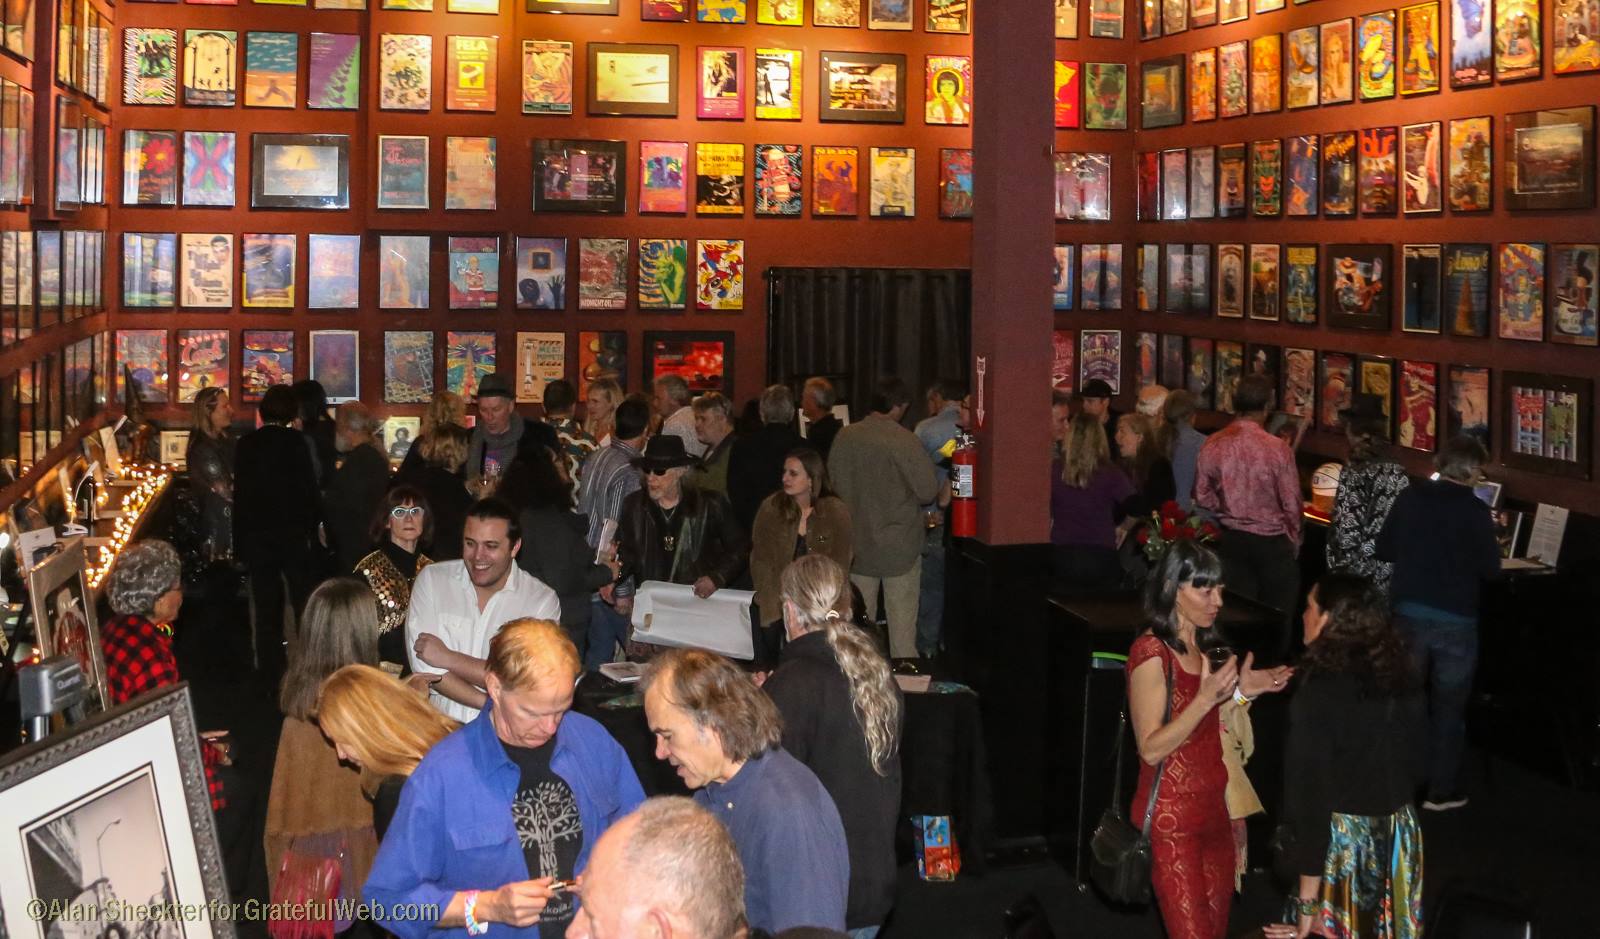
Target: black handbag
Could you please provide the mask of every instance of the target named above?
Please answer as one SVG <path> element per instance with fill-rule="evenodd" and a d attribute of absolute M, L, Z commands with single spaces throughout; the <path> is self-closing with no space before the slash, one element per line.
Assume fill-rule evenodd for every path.
<path fill-rule="evenodd" d="M 1125 816 L 1121 806 L 1121 786 L 1124 748 L 1127 729 L 1127 707 L 1120 716 L 1110 808 L 1105 811 L 1091 838 L 1089 872 L 1091 882 L 1110 902 L 1130 906 L 1146 907 L 1152 900 L 1151 868 L 1152 854 L 1149 832 L 1166 760 L 1157 765 L 1141 824 L 1137 829 Z M 1162 721 L 1163 725 L 1170 719 L 1173 679 L 1163 655 L 1167 692 Z"/>

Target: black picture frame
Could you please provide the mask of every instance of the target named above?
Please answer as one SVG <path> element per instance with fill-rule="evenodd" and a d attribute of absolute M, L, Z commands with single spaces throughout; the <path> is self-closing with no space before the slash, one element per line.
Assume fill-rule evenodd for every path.
<path fill-rule="evenodd" d="M 904 54 L 836 51 L 822 51 L 819 56 L 818 77 L 818 120 L 825 122 L 884 123 L 905 124 L 907 97 L 907 58 Z M 894 99 L 889 107 L 859 107 L 837 106 L 833 93 L 835 88 L 834 75 L 838 70 L 880 68 L 891 65 L 896 69 Z"/>
<path fill-rule="evenodd" d="M 1188 106 L 1188 100 L 1185 91 L 1186 56 L 1179 54 L 1140 63 L 1140 108 L 1142 129 L 1150 129 L 1177 126 L 1183 124 Z M 1161 102 L 1153 102 L 1150 93 L 1151 77 L 1162 72 L 1167 73 L 1167 95 L 1165 107 L 1158 106 Z"/>
<path fill-rule="evenodd" d="M 691 392 L 697 394 L 714 391 L 729 395 L 733 387 L 735 335 L 734 331 L 698 331 L 658 330 L 645 332 L 643 336 L 642 362 L 645 387 L 652 387 L 657 378 L 667 374 L 675 374 L 685 377 Z M 683 376 L 683 369 L 659 370 L 662 352 L 677 356 L 694 343 L 721 343 L 722 369 L 719 381 L 694 380 L 689 376 Z"/>
<path fill-rule="evenodd" d="M 1585 480 L 1591 479 L 1591 458 L 1593 447 L 1589 432 L 1593 425 L 1593 379 L 1518 371 L 1503 371 L 1498 376 L 1502 423 L 1501 462 L 1509 467 L 1547 474 Z M 1553 456 L 1549 438 L 1552 424 L 1550 406 L 1562 395 L 1574 395 L 1576 418 L 1572 430 L 1571 457 Z M 1547 406 L 1535 422 L 1531 413 L 1525 421 L 1518 402 L 1524 392 L 1543 393 Z M 1541 453 L 1537 455 L 1528 451 L 1531 435 L 1537 435 Z"/>
<path fill-rule="evenodd" d="M 1392 328 L 1395 269 L 1392 244 L 1330 244 L 1326 249 L 1323 277 L 1324 285 L 1324 308 L 1328 325 L 1335 328 L 1388 331 Z"/>
<path fill-rule="evenodd" d="M 1508 113 L 1505 119 L 1502 152 L 1505 161 L 1502 182 L 1506 208 L 1513 210 L 1589 209 L 1595 206 L 1595 180 L 1596 164 L 1594 138 L 1595 105 Z M 1574 133 L 1578 136 L 1577 167 L 1558 173 L 1555 179 L 1531 179 L 1540 166 L 1533 155 L 1539 150 L 1533 144 L 1541 144 L 1545 150 L 1556 150 L 1569 157 Z M 1576 131 L 1561 131 L 1566 127 L 1575 127 Z"/>
<path fill-rule="evenodd" d="M 587 111 L 590 115 L 678 117 L 679 109 L 678 55 L 680 46 L 674 44 L 588 42 L 586 48 L 587 66 L 586 83 Z M 646 59 L 663 59 L 668 83 L 667 102 L 657 102 L 620 98 L 604 101 L 600 99 L 602 68 L 600 64 L 601 56 L 607 54 L 637 58 L 642 61 Z"/>
<path fill-rule="evenodd" d="M 542 138 L 534 140 L 533 185 L 533 211 L 538 212 L 563 212 L 621 214 L 626 211 L 628 187 L 627 144 L 621 140 L 587 140 L 552 138 Z M 570 188 L 562 189 L 561 182 L 563 176 L 570 181 L 572 161 L 580 157 L 586 159 L 602 159 L 608 161 L 607 168 L 596 170 L 612 177 L 605 187 L 597 188 L 594 195 L 575 198 Z"/>
<path fill-rule="evenodd" d="M 596 15 L 606 15 L 615 16 L 619 14 L 619 0 L 525 0 L 525 12 L 534 13 Z"/>
<path fill-rule="evenodd" d="M 349 135 L 254 133 L 251 137 L 251 208 L 337 210 L 349 209 L 350 139 Z M 284 175 L 285 169 L 270 166 L 274 159 L 286 158 L 291 147 L 315 151 L 331 151 L 334 167 L 319 166 L 306 171 L 306 177 L 297 181 Z M 325 160 L 329 154 L 319 154 L 319 160 Z"/>
<path fill-rule="evenodd" d="M 1384 433 L 1387 440 L 1394 441 L 1397 420 L 1397 410 L 1400 360 L 1391 356 L 1361 354 L 1356 357 L 1353 390 L 1355 394 L 1367 394 L 1379 397 L 1384 413 Z M 1384 383 L 1381 387 L 1368 379 L 1383 375 Z"/>

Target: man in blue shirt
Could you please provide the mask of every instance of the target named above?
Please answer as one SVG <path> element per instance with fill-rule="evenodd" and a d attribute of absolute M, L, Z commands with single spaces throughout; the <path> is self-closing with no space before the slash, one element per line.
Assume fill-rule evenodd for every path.
<path fill-rule="evenodd" d="M 576 649 L 557 622 L 521 618 L 505 625 L 491 642 L 487 665 L 488 702 L 478 717 L 436 745 L 410 776 L 362 894 L 365 901 L 394 911 L 401 904 L 424 904 L 439 910 L 437 919 L 377 917 L 382 926 L 404 939 L 423 939 L 441 932 L 456 937 L 481 935 L 490 922 L 513 927 L 496 933 L 536 939 L 560 938 L 577 911 L 577 898 L 563 886 L 584 870 L 592 846 L 606 829 L 644 800 L 640 784 L 623 750 L 596 721 L 568 712 L 581 668 Z"/>
<path fill-rule="evenodd" d="M 781 748 L 781 720 L 774 704 L 742 671 L 722 657 L 700 650 L 673 650 L 654 659 L 642 680 L 646 717 L 656 740 L 656 756 L 671 762 L 698 802 L 721 820 L 731 834 L 744 867 L 746 918 L 751 929 L 773 933 L 804 926 L 844 930 L 849 868 L 848 851 L 840 817 L 831 797 L 812 771 Z"/>
<path fill-rule="evenodd" d="M 942 623 L 944 608 L 946 527 L 945 508 L 937 503 L 925 507 L 925 516 L 929 523 L 924 536 L 916 642 L 917 655 L 931 659 L 938 653 L 942 638 Z M 969 392 L 962 383 L 946 379 L 935 382 L 928 390 L 926 399 L 929 416 L 916 424 L 914 431 L 933 464 L 942 484 L 948 478 L 950 456 L 944 451 L 961 429 L 960 418 L 962 402 Z M 947 494 L 941 484 L 940 502 L 947 502 Z"/>

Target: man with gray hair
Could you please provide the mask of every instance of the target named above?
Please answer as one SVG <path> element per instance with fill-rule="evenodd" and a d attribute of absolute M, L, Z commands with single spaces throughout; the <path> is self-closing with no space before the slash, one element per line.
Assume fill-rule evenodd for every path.
<path fill-rule="evenodd" d="M 567 939 L 624 939 L 652 935 L 675 939 L 736 939 L 744 926 L 744 870 L 734 843 L 726 828 L 710 812 L 683 796 L 665 796 L 649 799 L 606 831 L 596 844 L 581 883 L 582 908 L 566 932 Z"/>
<path fill-rule="evenodd" d="M 716 491 L 727 495 L 730 458 L 735 440 L 731 400 L 719 392 L 708 392 L 695 399 L 692 405 L 696 437 L 707 448 L 700 465 L 694 472 L 694 483 L 703 491 Z"/>
<path fill-rule="evenodd" d="M 1169 393 L 1168 389 L 1158 384 L 1153 384 L 1144 387 L 1139 390 L 1136 407 L 1137 413 L 1160 420 Z"/>
<path fill-rule="evenodd" d="M 323 496 L 323 509 L 328 545 L 334 552 L 338 573 L 351 572 L 371 549 L 370 527 L 388 486 L 390 469 L 389 460 L 374 436 L 379 423 L 368 407 L 357 400 L 338 405 L 335 418 L 335 449 L 343 457 L 339 467 L 332 472 Z"/>
<path fill-rule="evenodd" d="M 656 413 L 661 419 L 660 433 L 676 436 L 683 440 L 685 451 L 697 458 L 703 456 L 707 448 L 696 436 L 694 414 L 691 404 L 692 396 L 686 381 L 679 375 L 664 375 L 654 382 L 654 404 Z"/>
<path fill-rule="evenodd" d="M 759 403 L 759 411 L 762 422 L 761 430 L 740 439 L 735 445 L 729 464 L 728 493 L 736 514 L 747 532 L 752 529 L 755 516 L 763 500 L 781 487 L 784 461 L 788 454 L 805 443 L 794 427 L 795 407 L 792 391 L 786 385 L 774 384 L 763 390 Z"/>
<path fill-rule="evenodd" d="M 816 375 L 804 383 L 800 409 L 807 422 L 805 436 L 806 443 L 820 454 L 826 462 L 835 437 L 844 423 L 832 413 L 837 400 L 835 388 L 828 379 Z"/>

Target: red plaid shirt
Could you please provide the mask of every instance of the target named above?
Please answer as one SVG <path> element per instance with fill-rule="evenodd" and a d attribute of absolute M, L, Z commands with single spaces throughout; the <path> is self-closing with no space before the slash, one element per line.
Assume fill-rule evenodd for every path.
<path fill-rule="evenodd" d="M 149 690 L 177 683 L 180 679 L 170 637 L 148 619 L 137 615 L 122 615 L 108 622 L 101 631 L 111 706 L 121 704 Z M 213 811 L 220 811 L 226 804 L 221 781 L 214 770 L 220 763 L 220 753 L 210 742 L 201 739 L 201 751 Z"/>

